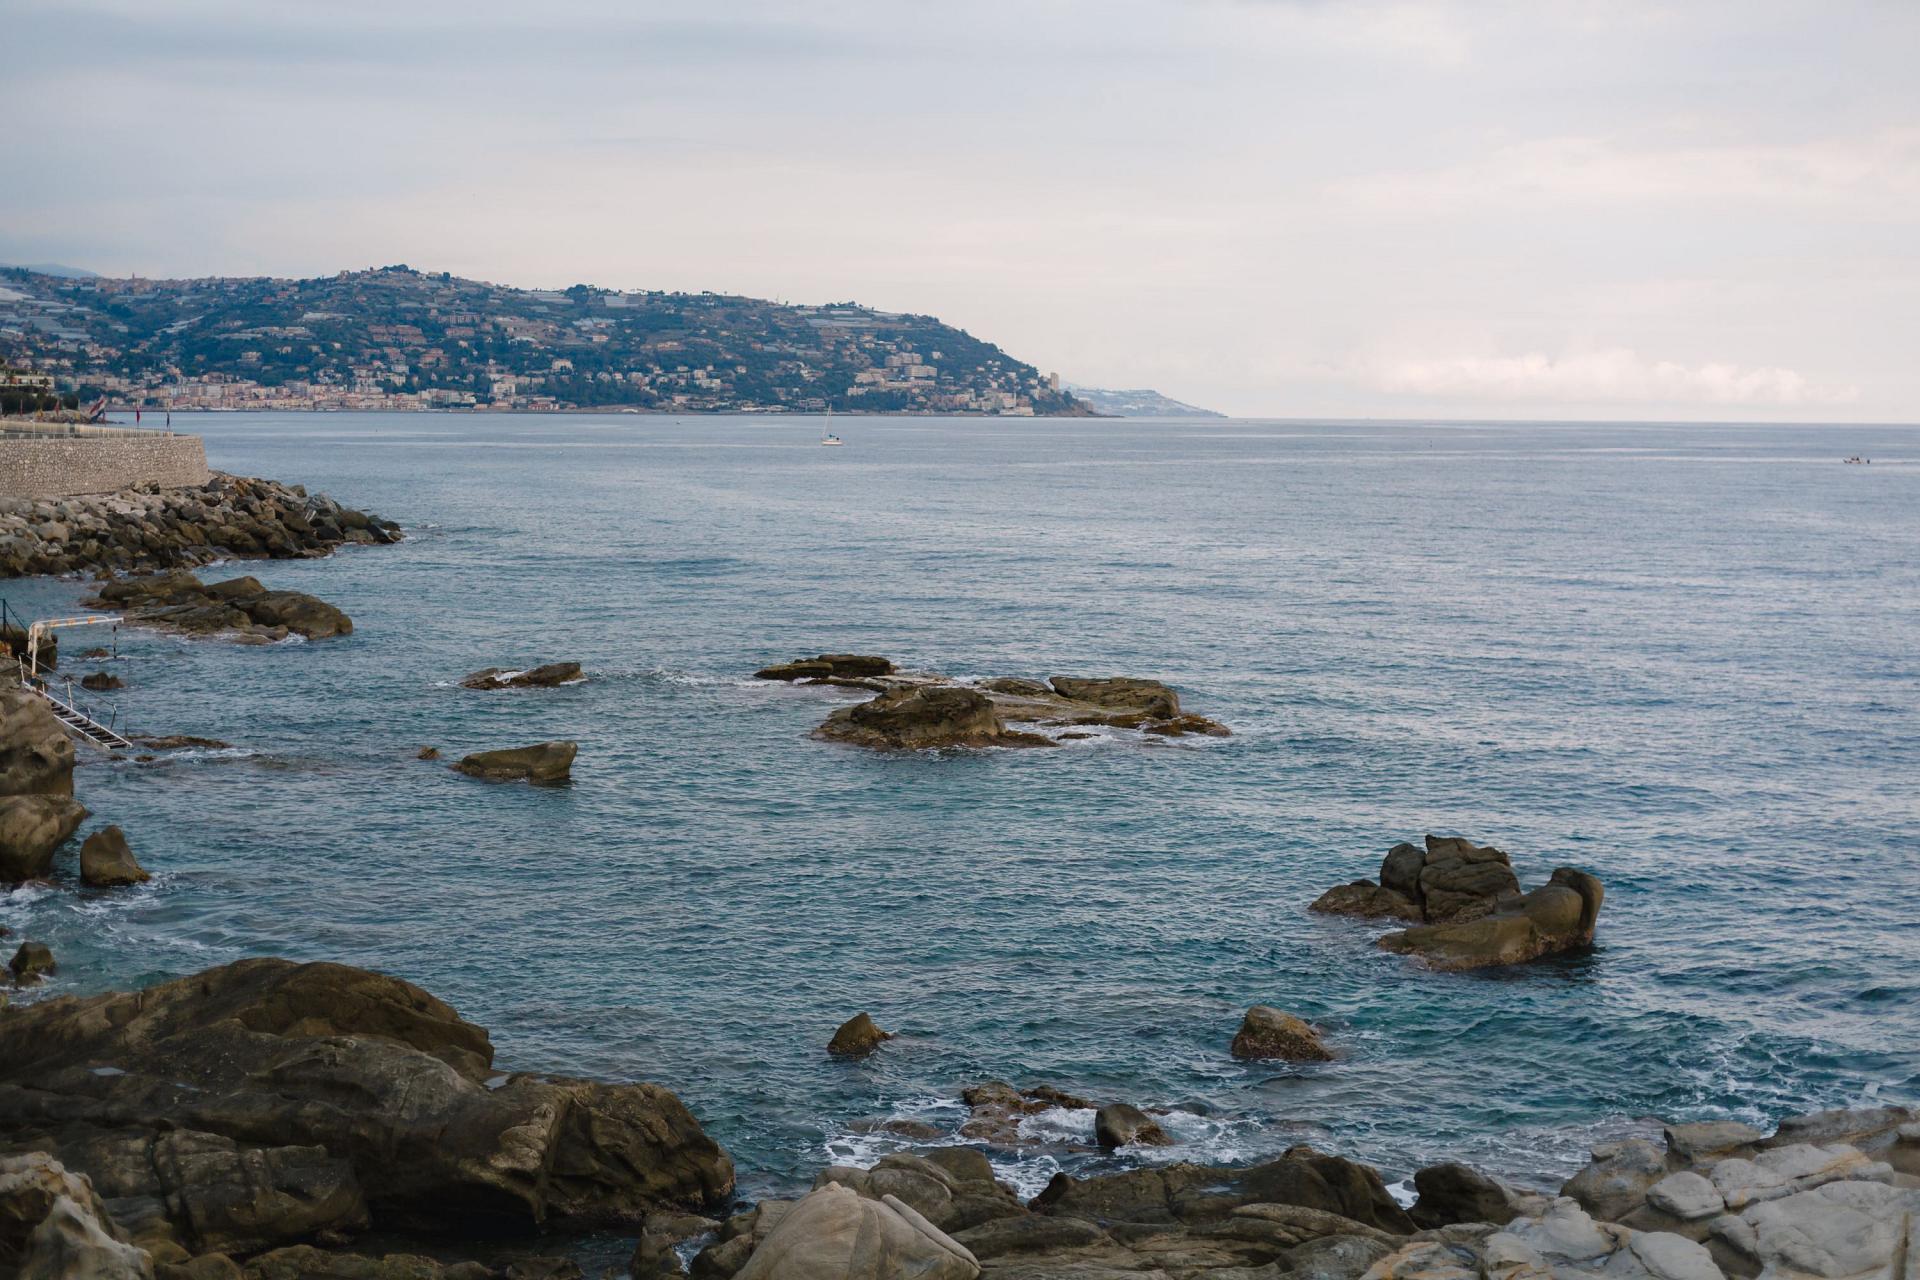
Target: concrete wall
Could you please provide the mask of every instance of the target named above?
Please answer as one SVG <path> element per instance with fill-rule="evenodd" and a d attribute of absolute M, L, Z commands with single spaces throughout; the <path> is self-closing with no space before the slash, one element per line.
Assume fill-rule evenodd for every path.
<path fill-rule="evenodd" d="M 200 436 L 156 434 L 139 436 L 0 437 L 0 496 L 33 498 L 105 493 L 146 483 L 169 487 L 206 485 L 210 477 Z"/>

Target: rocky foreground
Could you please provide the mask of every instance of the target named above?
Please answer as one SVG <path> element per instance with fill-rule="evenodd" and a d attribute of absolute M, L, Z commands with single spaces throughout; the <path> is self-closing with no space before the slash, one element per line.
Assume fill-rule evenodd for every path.
<path fill-rule="evenodd" d="M 206 486 L 177 488 L 142 487 L 109 494 L 45 499 L 0 499 L 0 577 L 81 573 L 120 574 L 153 572 L 231 559 L 282 559 L 322 557 L 342 545 L 392 543 L 402 538 L 399 525 L 349 508 L 300 486 L 218 473 Z"/>
<path fill-rule="evenodd" d="M 1177 692 L 1159 681 L 1125 677 L 1089 678 L 1055 676 L 1046 682 L 1013 676 L 966 682 L 933 673 L 900 671 L 890 659 L 873 655 L 826 654 L 765 667 L 754 674 L 760 679 L 867 690 L 879 695 L 869 701 L 833 711 L 814 736 L 884 750 L 915 750 L 957 747 L 1045 747 L 1092 734 L 1076 731 L 1099 727 L 1133 730 L 1162 737 L 1229 736 L 1230 730 L 1217 722 L 1182 710 Z M 1052 734 L 1016 728 L 1018 724 L 1053 730 Z"/>

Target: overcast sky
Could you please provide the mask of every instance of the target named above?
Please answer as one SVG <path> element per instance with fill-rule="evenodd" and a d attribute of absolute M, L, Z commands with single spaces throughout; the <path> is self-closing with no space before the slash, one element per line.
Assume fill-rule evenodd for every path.
<path fill-rule="evenodd" d="M 0 0 L 5 72 L 0 74 L 0 261 L 60 261 L 108 273 L 314 275 L 397 262 L 515 285 L 701 289 L 933 313 L 1077 383 L 1161 391 L 1240 415 L 1920 420 L 1920 2 L 1337 3 L 1333 0 L 818 0 L 814 4 L 449 0 Z"/>

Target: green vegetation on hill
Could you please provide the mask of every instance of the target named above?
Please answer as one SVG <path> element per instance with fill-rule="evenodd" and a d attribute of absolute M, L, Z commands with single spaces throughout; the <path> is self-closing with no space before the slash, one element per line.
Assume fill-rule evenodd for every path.
<path fill-rule="evenodd" d="M 992 345 L 929 317 L 881 312 L 851 304 L 793 306 L 727 295 L 609 291 L 579 284 L 562 291 L 519 290 L 398 266 L 307 280 L 256 277 L 167 280 L 56 277 L 21 269 L 0 270 L 0 357 L 55 375 L 62 387 L 87 395 L 104 391 L 120 403 L 173 408 L 624 408 L 670 412 L 807 411 L 1086 415 L 1090 410 L 1050 378 Z"/>

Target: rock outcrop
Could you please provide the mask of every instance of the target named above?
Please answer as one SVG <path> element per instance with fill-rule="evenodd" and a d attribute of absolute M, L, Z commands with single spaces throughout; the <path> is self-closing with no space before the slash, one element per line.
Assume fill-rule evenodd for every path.
<path fill-rule="evenodd" d="M 51 872 L 54 852 L 73 835 L 89 812 L 72 799 L 59 795 L 31 794 L 0 797 L 0 885 L 48 878 Z"/>
<path fill-rule="evenodd" d="M 124 1241 L 89 1180 L 70 1171 L 44 1152 L 0 1156 L 0 1274 L 24 1280 L 154 1280 L 154 1267 L 149 1255 Z"/>
<path fill-rule="evenodd" d="M 827 1046 L 829 1053 L 837 1056 L 856 1057 L 868 1055 L 886 1040 L 892 1038 L 892 1034 L 879 1028 L 867 1013 L 863 1012 L 849 1019 L 838 1028 Z"/>
<path fill-rule="evenodd" d="M 1332 1060 L 1333 1054 L 1325 1046 L 1312 1026 L 1299 1018 L 1266 1005 L 1256 1005 L 1249 1008 L 1231 1044 L 1231 1053 L 1238 1058 L 1315 1062 Z"/>
<path fill-rule="evenodd" d="M 577 743 L 570 741 L 554 741 L 521 748 L 493 750 L 470 754 L 451 767 L 457 771 L 474 777 L 495 781 L 523 780 L 540 785 L 556 785 L 570 780 L 572 764 L 577 754 Z"/>
<path fill-rule="evenodd" d="M 121 828 L 116 825 L 110 825 L 88 836 L 80 849 L 80 869 L 83 883 L 95 887 L 120 887 L 149 881 L 152 877 L 136 860 Z"/>
<path fill-rule="evenodd" d="M 878 749 L 907 750 L 960 747 L 1021 746 L 1051 746 L 1053 742 L 1043 736 L 1008 729 L 989 698 L 978 690 L 954 686 L 907 688 L 884 693 L 870 701 L 834 711 L 814 736 Z"/>
<path fill-rule="evenodd" d="M 1161 682 L 1128 677 L 1090 678 L 1058 676 L 1047 682 L 1009 676 L 965 683 L 932 673 L 901 673 L 890 659 L 865 655 L 827 654 L 762 668 L 756 678 L 866 689 L 879 695 L 870 702 L 836 710 L 814 736 L 883 749 L 923 749 L 953 746 L 1052 746 L 1056 738 L 1009 727 L 1022 724 L 1054 728 L 1097 726 L 1130 729 L 1165 737 L 1193 735 L 1227 736 L 1229 731 L 1217 722 L 1182 711 L 1177 693 Z M 1059 738 L 1084 737 L 1085 733 L 1062 733 Z"/>
<path fill-rule="evenodd" d="M 493 1073 L 488 1035 L 426 992 L 393 978 L 339 965 L 245 960 L 137 993 L 59 999 L 0 1011 L 0 1153 L 39 1151 L 88 1176 L 138 1242 L 180 1258 L 211 1252 L 246 1252 L 364 1229 L 461 1231 L 480 1222 L 491 1230 L 635 1227 L 660 1207 L 699 1209 L 724 1203 L 732 1190 L 732 1163 L 673 1095 L 658 1086 Z"/>
<path fill-rule="evenodd" d="M 190 572 L 181 571 L 150 577 L 126 579 L 102 584 L 90 603 L 99 607 L 120 609 L 131 623 L 192 635 L 228 635 L 248 643 L 268 643 L 296 635 L 315 640 L 351 634 L 352 622 L 344 612 L 310 594 L 290 591 L 270 591 L 251 575 L 206 584 Z"/>
<path fill-rule="evenodd" d="M 738 1280 L 975 1280 L 981 1268 L 972 1254 L 906 1204 L 890 1194 L 871 1200 L 837 1184 L 828 1184 L 794 1203 L 759 1243 L 737 1275 Z"/>
<path fill-rule="evenodd" d="M 459 682 L 462 688 L 478 690 L 495 690 L 513 688 L 552 688 L 584 679 L 581 665 L 577 662 L 559 662 L 518 670 L 506 668 L 488 668 L 470 673 Z"/>
<path fill-rule="evenodd" d="M 1017 1146 L 1024 1142 L 1020 1129 L 1024 1120 L 1055 1108 L 1071 1110 L 1097 1111 L 1096 1103 L 1053 1087 L 1044 1085 L 1020 1091 L 1003 1081 L 989 1081 L 963 1089 L 962 1098 L 971 1113 L 960 1129 L 961 1136 L 1001 1146 Z"/>
<path fill-rule="evenodd" d="M 82 572 L 145 573 L 238 558 L 277 559 L 320 557 L 347 543 L 396 543 L 402 536 L 397 525 L 342 506 L 327 497 L 268 480 L 218 474 L 205 486 L 162 489 L 149 486 L 102 495 L 48 499 L 0 499 L 0 578 Z"/>
<path fill-rule="evenodd" d="M 1465 969 L 1517 963 L 1590 945 L 1605 892 L 1598 878 L 1573 868 L 1557 868 L 1547 885 L 1523 895 L 1506 852 L 1461 838 L 1427 835 L 1424 848 L 1406 843 L 1394 846 L 1382 861 L 1379 881 L 1359 880 L 1328 890 L 1309 907 L 1315 912 L 1368 918 L 1391 918 L 1415 923 L 1415 927 L 1383 936 L 1377 944 L 1387 950 L 1416 955 L 1435 969 Z"/>
<path fill-rule="evenodd" d="M 39 795 L 69 798 L 73 793 L 72 776 L 76 752 L 73 741 L 42 698 L 16 685 L 0 689 L 0 796 Z"/>
<path fill-rule="evenodd" d="M 43 943 L 29 940 L 19 945 L 9 963 L 8 969 L 15 984 L 23 986 L 39 982 L 43 977 L 58 972 L 57 963 L 51 949 Z"/>

